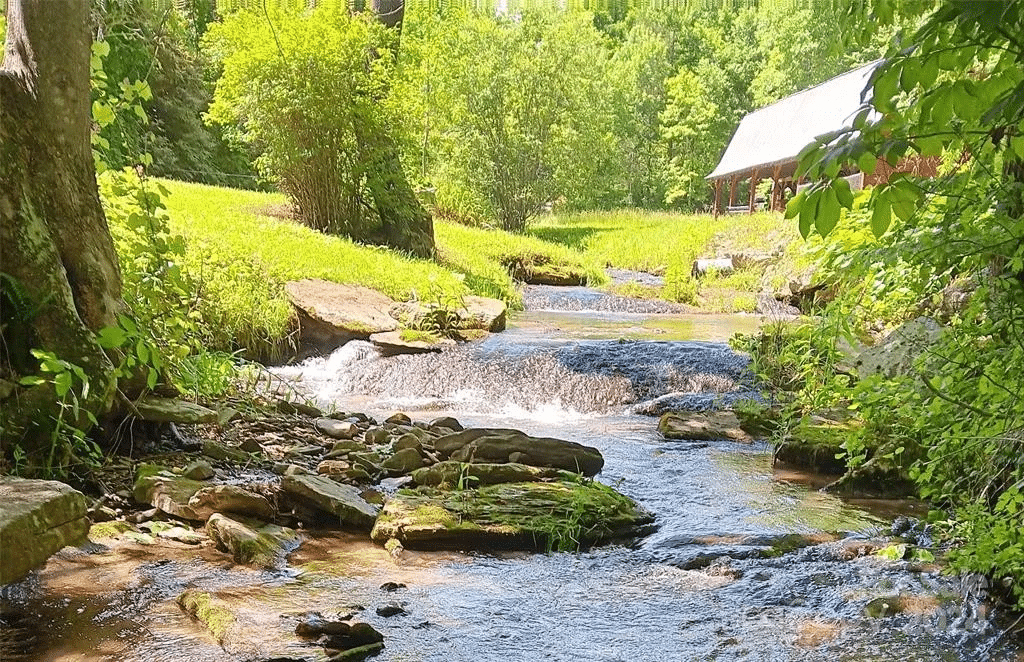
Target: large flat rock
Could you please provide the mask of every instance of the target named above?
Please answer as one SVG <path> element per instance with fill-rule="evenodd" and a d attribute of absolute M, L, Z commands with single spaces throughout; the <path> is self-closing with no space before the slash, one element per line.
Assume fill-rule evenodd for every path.
<path fill-rule="evenodd" d="M 433 443 L 434 447 L 442 457 L 460 462 L 500 463 L 513 462 L 539 467 L 550 467 L 592 476 L 601 471 L 604 463 L 603 457 L 598 449 L 574 442 L 552 438 L 534 437 L 513 429 L 487 428 L 473 428 L 437 438 Z"/>
<path fill-rule="evenodd" d="M 320 510 L 338 516 L 341 524 L 369 531 L 373 526 L 378 513 L 378 508 L 364 500 L 357 489 L 349 485 L 342 484 L 324 476 L 304 475 L 287 475 L 282 478 L 281 487 L 282 492 L 292 496 Z"/>
<path fill-rule="evenodd" d="M 0 584 L 7 584 L 19 580 L 46 561 L 52 554 L 69 545 L 77 545 L 86 539 L 90 523 L 86 517 L 87 503 L 85 496 L 65 484 L 55 481 L 31 480 L 9 477 L 0 477 Z"/>
<path fill-rule="evenodd" d="M 287 282 L 285 286 L 286 295 L 298 313 L 300 324 L 300 334 L 303 342 L 320 346 L 338 346 L 352 339 L 367 339 L 373 334 L 397 330 L 398 322 L 388 314 L 395 302 L 384 294 L 364 287 L 340 284 L 316 279 Z"/>

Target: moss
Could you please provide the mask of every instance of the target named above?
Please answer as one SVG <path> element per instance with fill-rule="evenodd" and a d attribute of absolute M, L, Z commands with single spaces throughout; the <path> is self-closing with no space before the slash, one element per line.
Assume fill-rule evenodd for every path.
<path fill-rule="evenodd" d="M 190 589 L 179 595 L 176 603 L 187 613 L 201 622 L 211 632 L 218 642 L 222 642 L 228 630 L 234 623 L 236 619 L 233 613 L 221 604 L 209 593 Z"/>
<path fill-rule="evenodd" d="M 90 528 L 88 535 L 90 539 L 96 540 L 117 538 L 121 534 L 131 531 L 133 532 L 137 530 L 133 525 L 123 521 L 111 521 L 93 524 Z"/>
<path fill-rule="evenodd" d="M 431 344 L 440 342 L 441 338 L 439 335 L 426 331 L 421 331 L 409 329 L 405 329 L 400 332 L 400 337 L 403 342 L 422 342 Z"/>

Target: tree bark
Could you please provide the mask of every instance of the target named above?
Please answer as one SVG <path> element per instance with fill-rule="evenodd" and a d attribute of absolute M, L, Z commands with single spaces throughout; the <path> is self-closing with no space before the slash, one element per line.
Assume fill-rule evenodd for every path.
<path fill-rule="evenodd" d="M 381 219 L 387 244 L 421 258 L 433 258 L 435 248 L 432 217 L 421 204 L 409 182 L 402 167 L 398 144 L 379 126 L 366 126 L 359 129 L 359 140 L 364 162 L 367 167 L 367 185 L 374 200 L 374 205 Z M 393 55 L 397 56 L 406 0 L 372 0 L 371 7 L 378 20 L 386 27 L 397 31 Z"/>
<path fill-rule="evenodd" d="M 9 353 L 22 352 L 29 346 L 49 351 L 84 370 L 90 382 L 90 394 L 81 405 L 97 414 L 110 405 L 115 387 L 113 364 L 95 340 L 95 332 L 114 322 L 122 306 L 118 262 L 99 198 L 91 149 L 89 3 L 84 0 L 7 0 L 8 22 L 4 58 L 0 70 L 0 271 L 5 275 L 4 288 L 19 290 L 14 298 L 5 291 L 3 376 L 16 378 L 29 357 Z M 52 386 L 17 389 L 0 404 L 0 444 L 6 452 L 13 443 L 27 448 L 52 433 L 52 418 L 59 407 Z M 30 306 L 11 306 L 11 298 L 30 302 Z M 80 428 L 84 421 L 70 421 Z"/>

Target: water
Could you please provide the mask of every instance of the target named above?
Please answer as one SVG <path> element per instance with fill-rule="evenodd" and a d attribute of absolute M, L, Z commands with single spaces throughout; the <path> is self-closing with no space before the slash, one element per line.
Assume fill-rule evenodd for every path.
<path fill-rule="evenodd" d="M 607 462 L 599 479 L 634 498 L 658 517 L 659 530 L 634 544 L 602 547 L 583 553 L 480 555 L 405 552 L 399 562 L 361 537 L 335 531 L 310 534 L 282 571 L 274 573 L 227 567 L 222 556 L 207 548 L 122 546 L 100 553 L 61 553 L 37 578 L 9 589 L 4 602 L 29 615 L 43 644 L 32 659 L 207 660 L 317 659 L 322 654 L 291 635 L 300 614 L 315 610 L 329 616 L 357 605 L 367 608 L 359 615 L 387 635 L 382 661 L 626 660 L 857 660 L 1021 660 L 1013 636 L 1002 636 L 998 619 L 979 599 L 979 589 L 925 567 L 850 552 L 878 546 L 892 512 L 914 507 L 911 503 L 849 504 L 809 487 L 814 477 L 774 472 L 765 445 L 666 443 L 656 432 L 657 419 L 636 412 L 656 410 L 668 400 L 703 407 L 755 396 L 745 362 L 722 342 L 735 329 L 750 330 L 758 321 L 748 317 L 669 318 L 608 311 L 591 313 L 549 311 L 522 314 L 506 334 L 444 354 L 382 358 L 366 343 L 351 343 L 329 357 L 279 372 L 326 405 L 383 416 L 400 409 L 421 420 L 452 413 L 467 425 L 515 427 L 531 434 L 567 438 L 600 448 Z M 176 608 L 173 597 L 190 586 L 212 591 L 234 609 L 238 619 L 221 648 Z M 905 613 L 878 619 L 864 615 L 865 605 L 879 598 L 902 604 Z M 392 602 L 402 603 L 408 614 L 385 619 L 374 608 Z M 389 581 L 406 583 L 406 589 L 386 594 L 378 586 Z"/>

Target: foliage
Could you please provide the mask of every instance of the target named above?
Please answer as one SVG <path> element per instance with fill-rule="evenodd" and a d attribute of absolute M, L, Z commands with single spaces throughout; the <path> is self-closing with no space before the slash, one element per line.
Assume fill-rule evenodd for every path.
<path fill-rule="evenodd" d="M 437 36 L 446 62 L 445 76 L 425 81 L 429 96 L 417 103 L 437 110 L 447 121 L 423 140 L 427 144 L 434 135 L 443 164 L 442 173 L 486 203 L 505 230 L 522 231 L 529 220 L 558 199 L 576 205 L 600 195 L 603 154 L 609 149 L 605 89 L 601 82 L 607 57 L 600 36 L 585 15 L 550 15 L 525 14 L 514 20 L 466 14 L 458 32 L 442 29 Z"/>
<path fill-rule="evenodd" d="M 317 230 L 363 239 L 373 239 L 380 231 L 380 221 L 369 202 L 365 188 L 366 170 L 375 160 L 366 150 L 378 149 L 387 121 L 377 100 L 385 95 L 393 64 L 390 45 L 393 35 L 370 17 L 349 15 L 346 7 L 330 4 L 302 13 L 272 10 L 268 13 L 241 11 L 210 27 L 205 39 L 208 49 L 223 68 L 209 113 L 210 118 L 226 127 L 236 138 L 261 152 L 256 164 L 262 175 L 275 183 L 287 194 L 305 222 Z"/>

